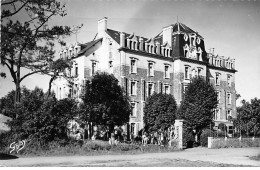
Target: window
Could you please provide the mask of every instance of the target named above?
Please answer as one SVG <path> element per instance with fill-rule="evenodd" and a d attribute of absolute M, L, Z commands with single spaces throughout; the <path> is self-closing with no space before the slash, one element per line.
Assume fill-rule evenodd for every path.
<path fill-rule="evenodd" d="M 136 115 L 136 104 L 137 103 L 133 102 L 131 104 L 131 117 L 135 117 Z"/>
<path fill-rule="evenodd" d="M 130 94 L 132 95 L 136 95 L 136 82 L 135 81 L 131 81 L 130 84 Z"/>
<path fill-rule="evenodd" d="M 216 73 L 215 83 L 216 85 L 220 85 L 220 74 L 218 73 Z"/>
<path fill-rule="evenodd" d="M 75 75 L 77 78 L 78 74 L 78 64 L 75 64 Z"/>
<path fill-rule="evenodd" d="M 130 65 L 131 63 L 130 69 L 130 73 L 137 73 L 136 59 L 131 59 L 130 63 L 131 61 Z"/>
<path fill-rule="evenodd" d="M 70 87 L 69 90 L 69 97 L 68 95 L 69 98 L 73 97 L 72 89 Z"/>
<path fill-rule="evenodd" d="M 153 94 L 154 90 L 154 84 L 153 83 L 149 83 L 148 86 L 148 96 L 151 96 Z"/>
<path fill-rule="evenodd" d="M 60 86 L 59 91 L 59 98 L 60 100 L 62 95 L 61 92 L 62 94 L 61 88 Z"/>
<path fill-rule="evenodd" d="M 183 93 L 185 93 L 187 89 L 188 85 L 184 85 L 183 88 Z"/>
<path fill-rule="evenodd" d="M 227 83 L 230 88 L 231 86 L 231 75 L 227 75 Z"/>
<path fill-rule="evenodd" d="M 158 93 L 163 93 L 163 83 L 162 82 L 158 82 Z"/>
<path fill-rule="evenodd" d="M 189 79 L 190 77 L 189 73 L 190 75 L 190 67 L 189 66 L 185 66 L 185 70 L 184 77 L 185 79 Z"/>
<path fill-rule="evenodd" d="M 147 100 L 146 99 L 146 81 L 144 80 L 142 80 L 143 92 L 143 101 Z"/>
<path fill-rule="evenodd" d="M 74 95 L 76 97 L 78 97 L 78 86 L 79 85 L 75 84 Z"/>
<path fill-rule="evenodd" d="M 148 76 L 154 76 L 154 63 L 150 62 L 148 64 Z"/>
<path fill-rule="evenodd" d="M 72 51 L 73 50 L 69 49 L 69 56 L 71 59 L 72 55 Z"/>
<path fill-rule="evenodd" d="M 202 76 L 202 68 L 198 68 L 198 76 Z"/>
<path fill-rule="evenodd" d="M 131 135 L 130 135 L 132 139 L 132 136 L 133 135 L 134 135 L 135 131 L 135 123 L 131 123 L 130 128 L 130 133 L 133 134 Z"/>
<path fill-rule="evenodd" d="M 176 44 L 176 37 L 174 37 L 173 41 L 173 45 L 175 48 Z"/>
<path fill-rule="evenodd" d="M 170 86 L 168 85 L 164 85 L 164 90 L 165 94 L 170 94 Z"/>
<path fill-rule="evenodd" d="M 231 110 L 227 110 L 226 113 L 226 120 L 230 121 L 230 122 L 232 121 L 228 118 L 231 117 Z"/>
<path fill-rule="evenodd" d="M 228 126 L 228 132 L 229 134 L 233 134 L 234 128 L 233 130 L 233 126 Z"/>
<path fill-rule="evenodd" d="M 219 109 L 215 109 L 214 116 L 214 120 L 218 120 L 219 116 Z"/>
<path fill-rule="evenodd" d="M 219 104 L 220 102 L 220 91 L 217 91 L 217 98 Z"/>
<path fill-rule="evenodd" d="M 190 43 L 191 41 L 190 45 L 192 46 L 196 46 L 196 39 L 194 34 L 193 34 L 191 35 L 190 36 Z"/>
<path fill-rule="evenodd" d="M 194 68 L 192 71 L 192 77 L 193 79 L 196 75 L 196 70 Z"/>
<path fill-rule="evenodd" d="M 109 61 L 109 73 L 112 74 L 113 72 L 113 62 L 111 61 Z"/>
<path fill-rule="evenodd" d="M 97 70 L 97 63 L 94 61 L 92 61 L 92 75 L 94 75 Z"/>
<path fill-rule="evenodd" d="M 228 104 L 231 104 L 231 93 L 227 93 L 227 100 Z"/>
<path fill-rule="evenodd" d="M 169 70 L 169 66 L 167 65 L 165 65 L 165 69 L 164 76 L 166 78 L 170 78 Z"/>

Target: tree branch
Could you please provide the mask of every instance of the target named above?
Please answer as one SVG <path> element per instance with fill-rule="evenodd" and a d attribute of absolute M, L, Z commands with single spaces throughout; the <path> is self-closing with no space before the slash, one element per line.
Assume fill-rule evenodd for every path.
<path fill-rule="evenodd" d="M 37 73 L 42 72 L 42 70 L 37 70 L 39 71 L 36 71 L 29 73 L 25 75 L 21 78 L 20 77 L 20 82 L 22 82 L 22 80 L 29 76 L 34 74 Z"/>
<path fill-rule="evenodd" d="M 3 3 L 5 2 L 1 2 L 2 7 L 3 5 L 7 5 L 11 4 L 15 2 L 17 2 L 17 0 L 13 0 L 15 1 L 7 2 Z"/>
<path fill-rule="evenodd" d="M 17 79 L 16 80 L 16 75 L 14 69 L 13 71 L 13 66 L 10 62 L 11 66 L 7 63 L 5 61 L 5 64 L 8 68 L 15 83 Z"/>
<path fill-rule="evenodd" d="M 5 16 L 0 17 L 2 18 L 2 19 L 16 14 L 17 13 L 24 7 L 25 7 L 25 6 L 28 2 L 29 1 L 26 2 L 16 11 Z"/>

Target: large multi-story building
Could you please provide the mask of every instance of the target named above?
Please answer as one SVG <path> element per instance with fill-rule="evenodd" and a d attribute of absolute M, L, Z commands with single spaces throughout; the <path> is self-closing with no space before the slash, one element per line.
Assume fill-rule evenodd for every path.
<path fill-rule="evenodd" d="M 114 75 L 118 80 L 121 86 L 125 89 L 131 100 L 132 112 L 128 126 L 127 126 L 130 131 L 135 134 L 144 126 L 143 121 L 143 110 L 147 97 L 156 92 L 168 93 L 174 96 L 178 105 L 181 103 L 185 89 L 190 82 L 191 78 L 195 76 L 202 76 L 213 84 L 218 94 L 219 103 L 214 115 L 215 124 L 216 126 L 221 122 L 225 123 L 231 131 L 233 123 L 228 121 L 229 116 L 236 117 L 235 64 L 236 60 L 206 52 L 204 38 L 196 32 L 180 22 L 164 27 L 160 33 L 153 38 L 147 38 L 110 29 L 107 26 L 107 17 L 98 21 L 98 31 L 94 40 L 85 44 L 76 44 L 64 49 L 60 53 L 60 57 L 70 59 L 74 62 L 71 74 L 75 76 L 74 82 L 74 86 L 70 88 L 66 85 L 66 81 L 61 78 L 54 82 L 53 88 L 58 99 L 66 97 L 78 97 L 85 80 L 91 78 L 96 72 L 107 72 Z"/>

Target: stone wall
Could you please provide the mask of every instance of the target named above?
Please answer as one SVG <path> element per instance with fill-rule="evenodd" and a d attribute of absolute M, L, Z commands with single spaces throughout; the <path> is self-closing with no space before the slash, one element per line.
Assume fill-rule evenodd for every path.
<path fill-rule="evenodd" d="M 222 148 L 235 147 L 233 148 L 250 147 L 260 147 L 260 138 L 218 138 L 208 137 L 208 148 L 213 149 Z"/>

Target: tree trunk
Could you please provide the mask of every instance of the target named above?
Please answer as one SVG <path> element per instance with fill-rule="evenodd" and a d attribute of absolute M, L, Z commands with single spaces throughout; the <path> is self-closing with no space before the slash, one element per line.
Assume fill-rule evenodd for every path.
<path fill-rule="evenodd" d="M 109 132 L 110 134 L 114 132 L 114 124 L 110 124 L 109 127 Z"/>
<path fill-rule="evenodd" d="M 15 97 L 15 104 L 19 103 L 20 101 L 20 66 L 17 66 L 17 72 L 15 86 L 16 86 Z"/>
<path fill-rule="evenodd" d="M 18 64 L 17 68 L 17 72 L 15 85 L 16 87 L 15 96 L 15 100 L 14 104 L 16 108 L 18 106 L 16 105 L 20 103 L 21 94 L 20 83 L 20 65 Z M 16 119 L 18 118 L 18 114 L 16 111 Z"/>
<path fill-rule="evenodd" d="M 89 122 L 87 123 L 88 129 L 88 139 L 91 139 L 91 135 L 90 132 L 91 134 L 90 129 L 91 127 Z"/>
<path fill-rule="evenodd" d="M 48 98 L 50 96 L 51 92 L 52 83 L 56 77 L 57 76 L 53 76 L 53 78 L 52 76 L 49 82 L 48 94 Z"/>

